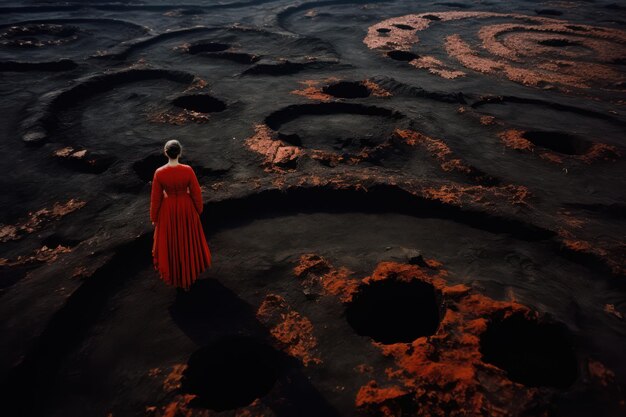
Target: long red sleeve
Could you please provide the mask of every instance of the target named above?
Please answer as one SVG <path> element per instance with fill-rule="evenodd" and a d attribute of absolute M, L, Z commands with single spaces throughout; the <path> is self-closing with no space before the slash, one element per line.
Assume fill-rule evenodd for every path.
<path fill-rule="evenodd" d="M 159 209 L 160 209 L 163 197 L 163 189 L 161 183 L 157 179 L 156 170 L 152 182 L 151 196 L 150 203 L 150 216 L 151 222 L 156 222 L 158 218 Z"/>
<path fill-rule="evenodd" d="M 202 193 L 199 182 L 198 182 L 197 178 L 193 169 L 191 169 L 191 177 L 189 187 L 191 197 L 198 214 L 201 214 L 203 210 Z"/>

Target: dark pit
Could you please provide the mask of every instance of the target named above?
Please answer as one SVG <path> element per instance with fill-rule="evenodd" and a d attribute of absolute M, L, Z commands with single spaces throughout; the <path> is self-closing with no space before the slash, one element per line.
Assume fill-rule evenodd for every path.
<path fill-rule="evenodd" d="M 186 95 L 178 97 L 171 102 L 172 105 L 191 111 L 203 113 L 209 113 L 220 112 L 226 109 L 226 104 L 223 102 L 209 95 L 199 94 L 194 94 L 190 95 Z"/>
<path fill-rule="evenodd" d="M 303 63 L 298 62 L 284 61 L 286 62 L 270 63 L 258 63 L 249 68 L 243 72 L 243 74 L 250 75 L 263 75 L 278 76 L 291 74 L 296 73 L 304 69 L 307 66 Z"/>
<path fill-rule="evenodd" d="M 558 39 L 554 38 L 556 39 L 547 39 L 538 41 L 538 43 L 545 46 L 556 47 L 577 46 L 581 45 L 580 44 L 579 42 L 567 40 L 568 39 Z"/>
<path fill-rule="evenodd" d="M 392 25 L 402 30 L 414 30 L 415 28 L 409 25 L 403 24 L 394 24 Z"/>
<path fill-rule="evenodd" d="M 0 34 L 0 44 L 8 46 L 29 47 L 38 47 L 48 45 L 60 44 L 77 38 L 79 28 L 71 25 L 65 25 L 41 23 L 33 23 L 22 25 L 9 27 L 9 29 Z"/>
<path fill-rule="evenodd" d="M 348 114 L 305 116 L 285 124 L 279 133 L 280 138 L 290 144 L 307 148 L 351 153 L 356 152 L 363 148 L 373 147 L 383 142 L 392 135 L 393 127 L 386 118 L 382 117 Z"/>
<path fill-rule="evenodd" d="M 538 15 L 557 16 L 561 16 L 563 13 L 560 11 L 552 9 L 538 9 L 540 10 L 535 10 L 535 13 Z"/>
<path fill-rule="evenodd" d="M 233 52 L 228 51 L 224 52 L 219 52 L 213 53 L 206 55 L 215 58 L 229 60 L 237 63 L 244 64 L 252 64 L 260 60 L 259 56 L 254 55 L 243 52 Z"/>
<path fill-rule="evenodd" d="M 98 152 L 88 152 L 85 157 L 79 158 L 72 157 L 58 158 L 59 162 L 65 166 L 78 172 L 94 174 L 101 174 L 107 170 L 116 160 L 116 157 L 106 154 Z"/>
<path fill-rule="evenodd" d="M 559 153 L 570 155 L 582 155 L 586 153 L 592 145 L 592 143 L 576 136 L 566 133 L 561 132 L 539 131 L 527 131 L 522 136 L 537 146 L 549 149 Z"/>
<path fill-rule="evenodd" d="M 392 30 L 388 28 L 378 28 L 377 31 L 379 33 L 388 33 Z"/>
<path fill-rule="evenodd" d="M 189 9 L 184 9 L 180 10 L 180 14 L 184 16 L 192 16 L 196 15 L 205 14 L 205 11 L 201 9 L 197 8 L 191 8 Z"/>
<path fill-rule="evenodd" d="M 77 33 L 79 29 L 75 26 L 60 25 L 54 24 L 32 24 L 20 27 L 12 27 L 8 33 L 14 37 L 17 37 L 27 35 L 48 35 L 62 38 L 71 36 Z"/>
<path fill-rule="evenodd" d="M 357 82 L 341 81 L 324 87 L 322 91 L 325 93 L 338 98 L 364 98 L 369 96 L 370 92 L 368 88 L 361 83 Z"/>
<path fill-rule="evenodd" d="M 159 153 L 160 154 L 153 154 L 139 161 L 133 162 L 133 169 L 137 175 L 142 181 L 147 182 L 152 181 L 154 174 L 155 170 L 168 162 L 167 158 L 163 154 Z"/>
<path fill-rule="evenodd" d="M 386 344 L 399 343 L 409 343 L 420 337 L 434 335 L 438 329 L 442 315 L 441 308 L 441 295 L 431 284 L 416 280 L 408 282 L 403 282 L 392 280 L 374 281 L 367 285 L 363 285 L 346 308 L 346 319 L 358 335 L 371 337 L 375 341 Z"/>
<path fill-rule="evenodd" d="M 435 4 L 444 6 L 448 7 L 455 8 L 467 9 L 472 7 L 471 5 L 463 3 L 453 2 L 444 2 L 442 3 L 437 3 Z"/>
<path fill-rule="evenodd" d="M 271 391 L 278 377 L 278 369 L 280 365 L 280 356 L 273 348 L 254 339 L 245 337 L 233 337 L 218 342 L 198 350 L 191 355 L 181 381 L 181 391 L 196 395 L 191 404 L 196 407 L 202 407 L 218 411 L 222 411 L 246 406 L 256 399 L 263 397 Z"/>
<path fill-rule="evenodd" d="M 500 317 L 493 319 L 481 337 L 480 346 L 483 361 L 496 366 L 506 371 L 509 378 L 513 381 L 529 386 L 546 386 L 560 388 L 567 388 L 575 381 L 578 375 L 578 367 L 576 355 L 570 335 L 566 327 L 556 323 L 543 323 L 528 319 L 519 313 L 504 319 Z"/>
<path fill-rule="evenodd" d="M 395 120 L 402 118 L 401 114 L 380 107 L 359 105 L 354 103 L 325 103 L 313 105 L 301 105 L 289 106 L 272 114 L 266 118 L 266 123 L 269 127 L 278 132 L 280 138 L 293 145 L 300 146 L 307 148 L 346 153 L 358 152 L 364 148 L 376 146 L 391 137 L 396 126 Z"/>
<path fill-rule="evenodd" d="M 230 45 L 222 43 L 212 42 L 203 42 L 205 43 L 200 43 L 189 45 L 188 52 L 192 54 L 197 54 L 199 53 L 210 52 L 208 53 L 224 51 L 230 48 Z"/>
<path fill-rule="evenodd" d="M 387 52 L 387 56 L 395 60 L 400 61 L 405 61 L 407 62 L 419 58 L 419 55 L 413 53 L 408 51 L 394 50 L 392 51 Z"/>

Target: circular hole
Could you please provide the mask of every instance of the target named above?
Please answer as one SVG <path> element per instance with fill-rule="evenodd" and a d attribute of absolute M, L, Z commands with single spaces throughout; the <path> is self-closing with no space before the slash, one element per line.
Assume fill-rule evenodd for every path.
<path fill-rule="evenodd" d="M 13 46 L 40 46 L 58 44 L 75 39 L 79 31 L 78 27 L 69 25 L 51 24 L 42 23 L 40 24 L 28 24 L 8 27 L 10 28 L 0 34 L 0 43 L 4 45 Z"/>
<path fill-rule="evenodd" d="M 256 75 L 267 75 L 276 76 L 292 74 L 301 71 L 307 67 L 306 63 L 299 62 L 283 61 L 271 63 L 258 63 L 244 71 L 243 74 Z"/>
<path fill-rule="evenodd" d="M 178 97 L 172 101 L 172 105 L 183 108 L 187 110 L 203 113 L 222 112 L 226 107 L 225 103 L 209 95 L 194 94 L 192 95 L 187 95 Z"/>
<path fill-rule="evenodd" d="M 398 50 L 395 50 L 387 52 L 387 56 L 395 60 L 402 61 L 411 61 L 414 59 L 420 58 L 418 57 L 420 56 L 411 52 Z"/>
<path fill-rule="evenodd" d="M 6 32 L 2 33 L 2 37 L 9 38 L 18 38 L 36 40 L 35 35 L 47 35 L 57 37 L 68 37 L 78 33 L 78 27 L 74 26 L 61 25 L 57 24 L 27 24 L 22 26 L 11 26 Z"/>
<path fill-rule="evenodd" d="M 233 52 L 225 51 L 227 52 L 222 52 L 211 54 L 211 57 L 224 59 L 236 62 L 242 64 L 252 64 L 259 61 L 260 57 L 258 56 L 242 52 Z"/>
<path fill-rule="evenodd" d="M 237 337 L 223 340 L 194 352 L 189 359 L 187 368 L 184 372 L 181 384 L 181 391 L 197 395 L 193 401 L 193 405 L 220 411 L 246 406 L 256 399 L 264 396 L 271 391 L 278 377 L 279 355 L 273 348 L 251 338 L 243 337 Z"/>
<path fill-rule="evenodd" d="M 529 386 L 549 386 L 561 388 L 567 388 L 576 380 L 578 372 L 577 360 L 570 335 L 565 326 L 552 323 L 541 323 L 525 318 L 521 313 L 505 318 L 495 318 L 481 336 L 480 347 L 483 361 L 494 365 L 506 371 L 510 380 Z"/>
<path fill-rule="evenodd" d="M 550 149 L 559 153 L 571 155 L 582 155 L 593 145 L 589 142 L 579 137 L 566 133 L 558 132 L 534 131 L 524 132 L 522 136 L 534 144 L 538 146 Z"/>
<path fill-rule="evenodd" d="M 293 145 L 311 149 L 318 149 L 330 151 L 351 153 L 358 152 L 364 148 L 371 148 L 377 146 L 392 135 L 394 127 L 393 121 L 384 116 L 346 113 L 337 113 L 324 115 L 304 115 L 281 126 L 279 133 L 280 138 Z"/>
<path fill-rule="evenodd" d="M 205 12 L 204 10 L 197 8 L 191 8 L 187 9 L 184 9 L 180 11 L 180 14 L 184 16 L 190 16 L 204 14 Z"/>
<path fill-rule="evenodd" d="M 559 39 L 556 38 L 552 39 L 547 39 L 538 41 L 538 43 L 545 46 L 556 47 L 576 46 L 580 45 L 580 42 L 567 40 L 568 39 Z"/>
<path fill-rule="evenodd" d="M 361 83 L 355 82 L 341 81 L 328 86 L 324 87 L 322 91 L 327 94 L 340 98 L 364 98 L 369 96 L 370 92 L 368 88 Z"/>
<path fill-rule="evenodd" d="M 133 162 L 133 169 L 140 179 L 146 182 L 151 181 L 153 178 L 155 170 L 168 162 L 166 157 L 161 153 L 157 154 L 153 154 L 139 161 Z"/>
<path fill-rule="evenodd" d="M 421 281 L 401 282 L 392 280 L 376 281 L 362 287 L 349 304 L 346 311 L 346 317 L 348 322 L 359 335 L 368 336 L 376 341 L 386 344 L 403 342 L 408 343 L 420 337 L 434 335 L 438 329 L 441 317 L 440 304 L 441 295 L 432 285 Z"/>
<path fill-rule="evenodd" d="M 563 13 L 560 11 L 552 9 L 541 9 L 539 10 L 535 10 L 536 14 L 540 15 L 555 16 L 561 16 Z"/>
<path fill-rule="evenodd" d="M 196 54 L 206 52 L 218 52 L 223 51 L 231 47 L 230 45 L 221 43 L 213 42 L 207 42 L 201 43 L 194 44 L 189 47 L 188 52 L 192 54 Z"/>
<path fill-rule="evenodd" d="M 60 157 L 59 161 L 64 165 L 79 172 L 98 174 L 105 172 L 117 159 L 113 156 L 98 152 L 85 152 L 84 155 L 75 157 L 71 155 L 64 157 Z M 77 152 L 81 154 L 81 151 Z"/>
<path fill-rule="evenodd" d="M 391 137 L 396 126 L 396 121 L 404 117 L 402 114 L 385 108 L 344 102 L 325 103 L 289 106 L 275 112 L 266 117 L 265 121 L 268 127 L 277 132 L 280 138 L 291 144 L 305 148 L 323 150 L 348 154 L 379 145 Z"/>
<path fill-rule="evenodd" d="M 394 24 L 392 25 L 402 30 L 414 30 L 415 28 L 409 25 L 403 24 Z"/>

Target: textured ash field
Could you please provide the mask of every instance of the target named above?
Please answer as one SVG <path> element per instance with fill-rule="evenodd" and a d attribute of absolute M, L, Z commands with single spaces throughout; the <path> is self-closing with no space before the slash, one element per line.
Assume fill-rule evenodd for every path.
<path fill-rule="evenodd" d="M 478 1 L 434 2 L 330 0 L 323 1 L 128 1 L 109 2 L 3 1 L 0 5 L 0 146 L 2 157 L 0 239 L 2 415 L 81 416 L 616 416 L 625 414 L 626 362 L 625 168 L 626 6 L 610 1 Z M 166 162 L 159 150 L 167 138 L 178 138 L 185 147 L 181 161 L 194 167 L 203 188 L 205 208 L 202 218 L 214 264 L 186 295 L 161 283 L 151 265 L 152 230 L 148 215 L 150 183 L 154 169 Z"/>

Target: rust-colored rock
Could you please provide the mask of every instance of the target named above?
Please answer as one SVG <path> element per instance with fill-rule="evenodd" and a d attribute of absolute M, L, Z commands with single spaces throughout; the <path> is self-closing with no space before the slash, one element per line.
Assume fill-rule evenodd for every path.
<path fill-rule="evenodd" d="M 255 126 L 255 134 L 245 140 L 245 144 L 250 150 L 264 156 L 264 165 L 267 170 L 275 170 L 282 171 L 286 167 L 294 164 L 304 154 L 303 150 L 295 146 L 287 145 L 279 139 L 275 138 L 275 133 L 267 125 L 261 124 Z"/>
<path fill-rule="evenodd" d="M 594 85 L 609 90 L 624 82 L 625 77 L 611 65 L 623 57 L 623 49 L 626 44 L 626 32 L 616 29 L 584 25 L 573 25 L 566 21 L 536 16 L 507 13 L 451 11 L 413 14 L 387 19 L 370 27 L 363 41 L 369 48 L 384 51 L 410 51 L 415 45 L 419 45 L 419 33 L 429 28 L 434 20 L 439 25 L 452 21 L 471 22 L 492 19 L 509 19 L 516 23 L 502 23 L 480 26 L 478 36 L 481 41 L 482 52 L 473 47 L 458 34 L 449 35 L 443 40 L 445 52 L 455 61 L 460 62 L 463 67 L 486 74 L 502 76 L 521 84 L 543 88 L 557 86 L 565 91 L 588 88 Z M 420 54 L 408 61 L 411 65 L 448 79 L 464 76 L 465 72 L 457 69 L 455 64 L 448 64 L 432 56 Z M 563 48 L 569 46 L 577 46 L 594 53 L 596 62 L 589 62 L 586 51 Z"/>
<path fill-rule="evenodd" d="M 64 203 L 55 202 L 51 208 L 43 208 L 34 212 L 28 213 L 28 217 L 13 225 L 0 225 L 0 242 L 6 242 L 12 240 L 16 240 L 20 238 L 25 234 L 31 233 L 41 228 L 46 222 L 60 218 L 68 214 L 85 206 L 86 202 L 76 199 L 71 199 Z"/>
<path fill-rule="evenodd" d="M 268 294 L 258 309 L 256 315 L 260 322 L 269 328 L 270 333 L 278 343 L 280 348 L 290 355 L 300 360 L 306 366 L 323 363 L 316 352 L 317 340 L 313 334 L 313 326 L 310 320 L 291 308 L 291 307 L 282 296 L 272 294 Z"/>
<path fill-rule="evenodd" d="M 322 294 L 327 295 L 333 295 L 338 297 L 343 301 L 349 301 L 358 288 L 359 281 L 355 279 L 351 278 L 352 272 L 345 267 L 339 268 L 334 268 L 327 260 L 316 254 L 305 254 L 300 257 L 299 262 L 294 268 L 294 275 L 302 280 L 302 285 L 305 287 L 319 286 L 322 290 Z"/>
<path fill-rule="evenodd" d="M 385 370 L 387 380 L 371 380 L 359 390 L 354 404 L 362 410 L 378 415 L 400 416 L 419 409 L 422 416 L 513 416 L 524 410 L 542 410 L 541 415 L 547 412 L 551 396 L 550 392 L 511 381 L 505 371 L 483 361 L 481 350 L 481 336 L 488 328 L 493 317 L 524 317 L 531 321 L 540 319 L 540 315 L 527 307 L 514 301 L 498 301 L 476 293 L 464 284 L 448 285 L 449 275 L 439 262 L 430 259 L 427 267 L 393 262 L 380 262 L 371 275 L 361 280 L 361 285 L 389 280 L 404 282 L 421 281 L 432 285 L 440 291 L 445 300 L 446 310 L 436 334 L 429 337 L 420 337 L 410 343 L 385 344 L 373 342 L 380 350 L 381 354 L 394 358 L 395 366 Z M 322 258 L 312 253 L 302 257 L 295 271 L 299 275 L 309 272 L 327 273 L 332 267 Z M 591 360 L 589 364 L 591 373 L 597 378 L 598 384 L 609 384 L 613 374 L 601 364 Z M 343 297 L 341 302 L 350 302 L 350 298 Z"/>
<path fill-rule="evenodd" d="M 506 147 L 516 150 L 533 152 L 543 159 L 553 163 L 561 164 L 565 162 L 581 162 L 587 164 L 602 160 L 614 161 L 622 155 L 616 147 L 603 143 L 593 142 L 583 151 L 579 154 L 566 154 L 558 152 L 542 147 L 537 146 L 525 137 L 527 131 L 516 129 L 509 129 L 498 133 L 499 137 Z"/>

